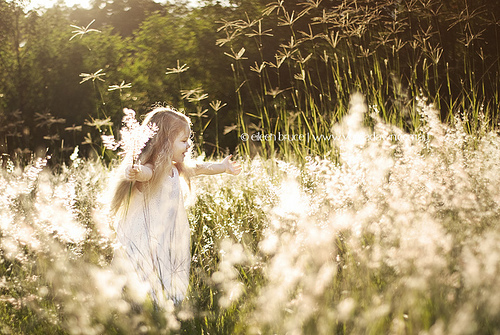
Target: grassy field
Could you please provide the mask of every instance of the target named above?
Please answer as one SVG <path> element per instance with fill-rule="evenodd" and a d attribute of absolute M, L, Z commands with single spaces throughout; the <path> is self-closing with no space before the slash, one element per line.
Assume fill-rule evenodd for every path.
<path fill-rule="evenodd" d="M 20 162 L 5 153 L 0 174 L 0 334 L 417 334 L 421 335 L 500 334 L 500 139 L 497 133 L 500 63 L 493 57 L 495 49 L 486 37 L 497 36 L 498 24 L 484 19 L 488 13 L 459 8 L 451 18 L 439 1 L 382 2 L 376 6 L 358 6 L 357 1 L 346 1 L 328 11 L 318 10 L 321 1 L 306 1 L 291 10 L 282 0 L 269 3 L 260 17 L 221 22 L 219 45 L 234 78 L 234 123 L 219 123 L 229 106 L 198 87 L 179 91 L 185 112 L 192 117 L 197 159 L 204 159 L 203 148 L 211 147 L 214 158 L 223 151 L 219 144 L 223 134 L 237 138 L 236 155 L 244 167 L 240 176 L 219 175 L 194 178 L 185 194 L 191 230 L 192 265 L 188 298 L 179 306 L 154 307 L 144 286 L 128 268 L 114 257 L 117 246 L 112 219 L 106 209 L 113 172 L 115 154 L 105 150 L 99 138 L 103 134 L 119 134 L 108 118 L 101 119 L 100 108 L 110 103 L 103 94 L 96 98 L 96 118 L 85 124 L 94 130 L 81 145 L 91 146 L 96 158 L 81 157 L 77 147 L 66 164 L 57 152 L 67 148 L 61 140 L 51 148 L 54 158 L 33 156 Z M 119 106 L 126 107 L 120 89 L 130 90 L 131 96 L 143 94 L 131 84 L 108 86 L 98 80 L 102 70 L 81 76 L 100 93 L 120 88 Z M 177 60 L 177 69 L 171 69 L 164 75 L 184 76 L 189 66 Z M 81 27 L 80 38 L 89 32 Z M 82 40 L 92 42 L 92 33 Z"/>
<path fill-rule="evenodd" d="M 111 223 L 104 206 L 111 170 L 100 162 L 72 156 L 72 163 L 56 174 L 45 168 L 45 159 L 34 159 L 31 165 L 22 168 L 7 160 L 0 176 L 1 259 L 0 270 L 0 333 L 5 334 L 453 334 L 498 334 L 500 329 L 500 231 L 498 223 L 500 194 L 500 142 L 497 135 L 482 127 L 476 136 L 468 135 L 459 121 L 450 126 L 441 123 L 435 110 L 422 99 L 419 104 L 420 127 L 413 136 L 380 121 L 376 115 L 367 111 L 362 96 L 352 97 L 348 116 L 332 131 L 337 137 L 328 144 L 336 153 L 336 159 L 307 158 L 303 161 L 255 158 L 242 160 L 244 171 L 240 176 L 208 176 L 195 179 L 186 200 L 192 232 L 192 265 L 190 293 L 182 305 L 155 309 L 145 294 L 146 290 L 125 267 L 112 261 L 115 244 Z"/>

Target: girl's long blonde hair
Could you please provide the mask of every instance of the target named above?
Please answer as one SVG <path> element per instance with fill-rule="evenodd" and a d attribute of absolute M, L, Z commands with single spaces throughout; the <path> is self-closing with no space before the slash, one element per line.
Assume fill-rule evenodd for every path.
<path fill-rule="evenodd" d="M 142 192 L 154 193 L 159 185 L 164 174 L 171 171 L 172 165 L 172 157 L 173 143 L 182 131 L 190 132 L 191 123 L 189 117 L 181 113 L 170 107 L 157 107 L 147 114 L 142 125 L 155 124 L 158 128 L 157 133 L 149 140 L 139 156 L 140 163 L 144 165 L 149 164 L 153 166 L 153 174 L 151 179 L 143 185 Z M 125 179 L 124 171 L 130 160 L 124 159 L 118 170 L 119 174 L 110 207 L 112 213 L 116 214 L 124 204 L 126 199 L 130 194 L 131 186 L 131 182 Z M 181 175 L 189 181 L 190 174 L 189 171 L 182 162 L 176 162 L 175 166 Z M 132 193 L 134 191 L 136 182 L 132 183 Z"/>

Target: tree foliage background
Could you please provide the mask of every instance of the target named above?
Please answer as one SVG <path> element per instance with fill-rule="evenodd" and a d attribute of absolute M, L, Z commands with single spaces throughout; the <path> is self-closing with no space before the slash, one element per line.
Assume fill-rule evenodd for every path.
<path fill-rule="evenodd" d="M 42 11 L 25 11 L 22 2 L 0 0 L 0 152 L 21 157 L 37 150 L 48 150 L 52 154 L 64 159 L 78 144 L 87 155 L 99 146 L 99 135 L 116 131 L 112 125 L 119 126 L 123 106 L 144 113 L 155 103 L 170 104 L 193 116 L 194 129 L 208 154 L 214 153 L 217 146 L 234 148 L 237 142 L 236 132 L 229 132 L 239 121 L 239 113 L 257 129 L 274 124 L 258 118 L 259 112 L 276 98 L 276 91 L 296 89 L 297 76 L 293 73 L 310 70 L 312 102 L 333 113 L 335 106 L 347 104 L 347 93 L 356 90 L 366 93 L 374 89 L 373 82 L 367 79 L 375 70 L 380 72 L 378 93 L 368 98 L 369 104 L 377 104 L 391 113 L 397 113 L 396 88 L 401 86 L 410 100 L 421 91 L 437 103 L 444 119 L 457 114 L 487 108 L 490 125 L 497 124 L 499 100 L 499 43 L 500 1 L 444 0 L 415 0 L 348 1 L 344 0 L 304 1 L 289 0 L 272 2 L 264 0 L 231 1 L 224 5 L 217 1 L 203 1 L 198 8 L 189 7 L 186 2 L 159 3 L 149 0 L 95 0 L 91 9 L 67 8 L 61 5 Z M 337 84 L 328 81 L 328 67 L 322 68 L 320 58 L 336 58 L 336 66 L 344 75 Z M 277 68 L 280 55 L 293 47 L 293 56 L 301 68 Z M 284 101 L 286 109 L 301 108 L 293 96 Z M 264 76 L 258 65 L 271 67 L 274 60 L 276 69 Z M 277 120 L 281 117 L 269 110 L 268 119 Z M 325 93 L 322 84 L 334 87 Z M 341 116 L 335 115 L 330 121 L 335 122 Z"/>

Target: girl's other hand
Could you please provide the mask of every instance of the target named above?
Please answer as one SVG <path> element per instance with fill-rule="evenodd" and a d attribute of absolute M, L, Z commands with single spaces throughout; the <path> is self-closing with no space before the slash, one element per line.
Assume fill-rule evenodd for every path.
<path fill-rule="evenodd" d="M 225 172 L 229 174 L 236 175 L 238 175 L 241 171 L 242 168 L 240 164 L 234 161 L 230 161 L 232 155 L 230 155 L 226 157 L 221 163 L 225 168 Z"/>

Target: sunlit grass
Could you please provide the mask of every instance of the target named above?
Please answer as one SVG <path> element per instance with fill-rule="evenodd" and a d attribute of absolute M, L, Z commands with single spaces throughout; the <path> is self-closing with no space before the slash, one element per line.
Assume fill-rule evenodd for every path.
<path fill-rule="evenodd" d="M 473 69 L 487 64 L 471 56 L 481 38 L 463 31 L 464 82 L 457 93 L 453 91 L 448 64 L 444 64 L 440 33 L 419 26 L 414 30 L 405 30 L 416 14 L 423 23 L 432 21 L 433 2 L 411 1 L 393 17 L 382 6 L 369 9 L 349 0 L 330 11 L 316 12 L 320 1 L 304 1 L 300 12 L 291 11 L 283 1 L 270 2 L 261 18 L 222 22 L 219 45 L 225 47 L 233 74 L 237 110 L 234 124 L 225 127 L 224 133 L 286 135 L 288 139 L 243 141 L 236 144 L 245 171 L 238 177 L 223 175 L 194 178 L 186 195 L 191 231 L 192 262 L 189 293 L 182 305 L 153 306 L 146 287 L 128 267 L 119 261 L 112 220 L 105 209 L 113 171 L 112 157 L 89 132 L 85 140 L 100 159 L 80 158 L 76 150 L 68 164 L 50 169 L 45 158 L 32 157 L 28 164 L 2 157 L 0 185 L 0 333 L 27 334 L 495 334 L 500 332 L 500 232 L 498 223 L 500 196 L 500 140 L 493 127 L 498 107 L 498 81 L 475 78 Z M 197 153 L 203 155 L 204 133 L 211 122 L 215 124 L 215 154 L 220 154 L 218 112 L 225 112 L 226 101 L 212 100 L 200 87 L 179 91 L 184 110 L 193 117 Z M 100 85 L 102 72 L 80 75 L 94 84 L 97 117 L 85 122 L 100 134 L 105 130 L 112 134 L 113 125 L 103 107 L 107 91 L 120 90 L 133 88 L 132 84 L 111 85 L 106 91 Z M 265 59 L 263 48 L 276 29 L 288 29 L 290 37 Z M 182 77 L 190 66 L 177 59 L 177 67 L 167 67 L 166 75 L 175 74 L 182 89 Z M 50 132 L 52 124 L 65 122 L 46 112 L 38 120 Z M 449 28 L 468 25 L 471 17 L 453 17 Z M 88 26 L 72 37 L 93 31 Z M 75 125 L 65 130 L 74 132 L 82 129 Z M 492 78 L 498 78 L 497 68 L 492 68 Z M 252 50 L 261 58 L 249 59 Z M 58 134 L 46 134 L 56 142 Z M 251 103 L 255 112 L 247 111 Z"/>
<path fill-rule="evenodd" d="M 100 162 L 73 157 L 72 164 L 54 176 L 44 165 L 44 160 L 35 159 L 31 165 L 21 169 L 9 161 L 1 176 L 1 287 L 0 321 L 3 333 L 119 334 L 162 333 L 270 334 L 279 333 L 306 334 L 461 334 L 495 333 L 500 328 L 499 281 L 500 269 L 499 192 L 500 142 L 498 136 L 484 129 L 478 136 L 468 136 L 460 122 L 451 127 L 441 123 L 434 109 L 420 100 L 418 112 L 421 118 L 420 137 L 413 137 L 377 119 L 376 114 L 366 115 L 368 109 L 360 96 L 353 98 L 349 114 L 334 131 L 350 135 L 329 144 L 338 151 L 338 160 L 309 157 L 304 164 L 259 158 L 245 161 L 242 176 L 213 176 L 194 179 L 186 202 L 192 231 L 192 270 L 188 297 L 181 306 L 165 306 L 155 309 L 134 275 L 112 259 L 115 248 L 113 231 L 103 203 L 110 172 Z M 372 118 L 373 128 L 362 126 L 366 117 Z"/>
<path fill-rule="evenodd" d="M 414 133 L 419 126 L 416 97 L 422 94 L 429 98 L 440 112 L 440 118 L 453 124 L 454 118 L 466 115 L 467 120 L 464 124 L 468 133 L 474 133 L 480 123 L 479 116 L 491 127 L 496 127 L 498 110 L 498 79 L 500 75 L 497 59 L 488 60 L 483 51 L 488 43 L 483 44 L 482 35 L 488 32 L 497 35 L 497 25 L 489 20 L 490 15 L 464 2 L 461 13 L 455 6 L 444 5 L 437 1 L 379 2 L 343 0 L 329 6 L 319 1 L 305 1 L 295 4 L 279 1 L 270 1 L 260 16 L 220 22 L 221 37 L 217 43 L 224 50 L 233 71 L 238 111 L 238 137 L 243 133 L 297 134 L 305 136 L 313 134 L 329 134 L 332 127 L 344 117 L 351 95 L 362 91 L 368 103 L 386 123 L 397 125 L 409 133 Z M 246 154 L 255 153 L 254 147 L 262 155 L 270 157 L 277 151 L 286 157 L 293 156 L 303 158 L 309 155 L 332 156 L 331 147 L 320 141 L 263 141 L 243 142 L 239 148 Z M 445 40 L 456 35 L 457 42 L 451 49 Z M 480 29 L 478 24 L 479 16 L 485 25 Z M 248 112 L 249 105 L 254 107 L 255 112 Z M 475 74 L 480 69 L 484 72 L 480 75 Z"/>

